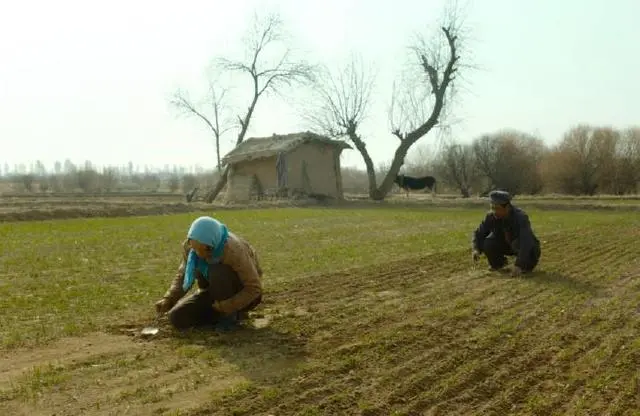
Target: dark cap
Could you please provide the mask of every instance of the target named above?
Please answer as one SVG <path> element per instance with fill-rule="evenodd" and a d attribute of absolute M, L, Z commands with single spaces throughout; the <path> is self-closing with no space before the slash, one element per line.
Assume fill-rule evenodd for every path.
<path fill-rule="evenodd" d="M 491 203 L 496 204 L 504 205 L 510 203 L 511 201 L 511 196 L 508 192 L 499 190 L 495 190 L 490 192 L 489 197 L 491 201 Z"/>

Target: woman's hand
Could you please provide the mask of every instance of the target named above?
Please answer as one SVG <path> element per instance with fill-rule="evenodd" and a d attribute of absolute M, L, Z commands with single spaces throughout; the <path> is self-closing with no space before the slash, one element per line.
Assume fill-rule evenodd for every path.
<path fill-rule="evenodd" d="M 171 305 L 169 303 L 168 299 L 164 298 L 155 303 L 155 308 L 157 313 L 159 314 L 163 314 L 167 312 L 171 309 Z"/>

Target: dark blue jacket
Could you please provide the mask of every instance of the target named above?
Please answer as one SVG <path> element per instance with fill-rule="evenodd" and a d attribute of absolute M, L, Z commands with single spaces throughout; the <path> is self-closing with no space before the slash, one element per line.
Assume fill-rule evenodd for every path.
<path fill-rule="evenodd" d="M 489 212 L 473 234 L 472 243 L 473 248 L 482 254 L 483 243 L 486 237 L 492 232 L 497 239 L 503 239 L 508 245 L 517 239 L 518 241 L 518 254 L 515 265 L 519 267 L 526 262 L 531 251 L 535 246 L 539 246 L 540 242 L 533 231 L 527 214 L 519 208 L 512 206 L 509 216 L 503 219 L 499 219 Z"/>

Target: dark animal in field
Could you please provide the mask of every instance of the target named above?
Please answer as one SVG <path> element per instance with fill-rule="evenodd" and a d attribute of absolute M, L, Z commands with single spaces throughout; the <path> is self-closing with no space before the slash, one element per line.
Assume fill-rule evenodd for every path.
<path fill-rule="evenodd" d="M 406 191 L 408 197 L 410 190 L 422 190 L 426 188 L 430 190 L 435 194 L 436 186 L 436 179 L 432 176 L 426 176 L 417 178 L 404 175 L 396 175 L 395 181 L 393 182 Z"/>

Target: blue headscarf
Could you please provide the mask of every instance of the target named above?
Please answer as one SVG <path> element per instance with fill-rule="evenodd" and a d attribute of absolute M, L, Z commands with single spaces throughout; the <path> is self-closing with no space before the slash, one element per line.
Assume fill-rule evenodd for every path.
<path fill-rule="evenodd" d="M 197 256 L 196 252 L 192 249 L 189 251 L 183 284 L 183 289 L 186 293 L 191 287 L 195 278 L 195 270 L 198 269 L 204 278 L 208 280 L 208 268 L 209 262 L 217 262 L 222 257 L 224 246 L 228 237 L 228 231 L 227 227 L 216 219 L 206 216 L 202 216 L 193 221 L 189 229 L 187 237 L 206 245 L 211 246 L 213 250 L 211 259 L 203 259 Z"/>

